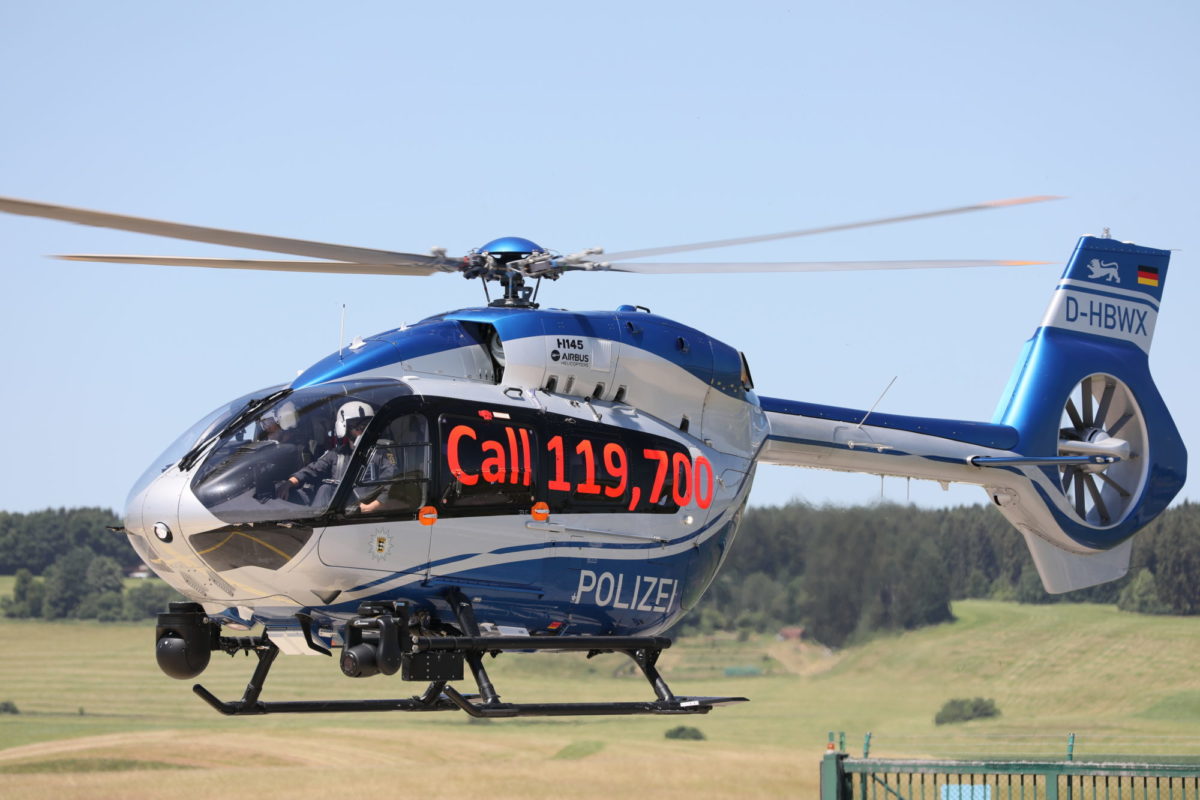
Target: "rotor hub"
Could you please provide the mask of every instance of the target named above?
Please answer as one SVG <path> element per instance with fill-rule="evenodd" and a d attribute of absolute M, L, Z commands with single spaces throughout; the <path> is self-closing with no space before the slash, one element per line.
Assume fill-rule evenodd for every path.
<path fill-rule="evenodd" d="M 493 301 L 488 295 L 489 305 L 498 306 L 535 308 L 536 287 L 525 286 L 525 277 L 556 279 L 561 271 L 555 263 L 554 257 L 536 243 L 522 237 L 509 236 L 495 239 L 472 251 L 463 261 L 462 275 L 468 279 L 481 278 L 485 285 L 491 281 L 500 283 L 504 290 L 503 296 Z"/>
<path fill-rule="evenodd" d="M 1091 427 L 1082 431 L 1079 440 L 1069 435 L 1065 438 L 1059 440 L 1059 453 L 1073 455 L 1098 456 L 1113 460 L 1082 465 L 1078 468 L 1089 473 L 1101 473 L 1108 469 L 1110 464 L 1129 460 L 1132 450 L 1129 441 L 1108 435 L 1105 431 L 1099 428 Z M 1070 435 L 1076 432 L 1068 431 Z"/>
<path fill-rule="evenodd" d="M 537 252 L 544 252 L 544 249 L 534 242 L 522 237 L 509 236 L 495 239 L 479 247 L 475 252 L 482 254 L 489 255 L 498 260 L 502 258 L 510 260 Z"/>

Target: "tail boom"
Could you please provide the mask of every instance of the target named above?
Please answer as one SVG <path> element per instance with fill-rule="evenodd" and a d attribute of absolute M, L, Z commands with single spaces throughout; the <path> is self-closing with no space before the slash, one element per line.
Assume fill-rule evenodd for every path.
<path fill-rule="evenodd" d="M 1150 374 L 1147 358 L 1165 282 L 1169 252 L 1093 237 L 1082 238 L 1059 283 L 1042 323 L 1026 345 L 992 423 L 985 423 L 882 414 L 771 398 L 760 398 L 771 429 L 759 459 L 770 463 L 981 485 L 1002 513 L 1024 536 L 1048 592 L 1063 592 L 1122 577 L 1129 566 L 1130 537 L 1164 510 L 1184 484 L 1187 451 Z"/>

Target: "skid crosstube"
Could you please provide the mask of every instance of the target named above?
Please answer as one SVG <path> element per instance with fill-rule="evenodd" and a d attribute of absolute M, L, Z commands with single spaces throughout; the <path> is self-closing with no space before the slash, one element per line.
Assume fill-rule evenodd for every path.
<path fill-rule="evenodd" d="M 455 589 L 446 595 L 466 636 L 414 636 L 409 632 L 407 610 L 401 606 L 359 609 L 367 613 L 347 623 L 348 640 L 363 645 L 363 630 L 371 630 L 380 673 L 393 674 L 409 659 L 442 655 L 461 659 L 457 676 L 436 675 L 422 695 L 401 699 L 294 701 L 260 701 L 267 674 L 280 650 L 266 635 L 258 639 L 222 640 L 225 649 L 253 650 L 259 661 L 240 701 L 222 701 L 198 683 L 192 690 L 219 713 L 234 716 L 286 713 L 328 713 L 382 711 L 424 712 L 460 710 L 476 718 L 509 718 L 527 716 L 607 716 L 643 714 L 674 715 L 705 714 L 718 706 L 747 701 L 741 697 L 676 697 L 655 666 L 661 652 L 672 644 L 666 637 L 603 636 L 481 636 L 468 599 Z M 656 694 L 655 700 L 622 702 L 503 703 L 483 665 L 483 655 L 506 651 L 582 651 L 588 653 L 623 652 L 637 664 Z M 479 694 L 463 694 L 448 683 L 462 677 L 461 663 L 466 661 L 479 688 Z M 343 671 L 352 674 L 347 666 L 343 652 Z"/>

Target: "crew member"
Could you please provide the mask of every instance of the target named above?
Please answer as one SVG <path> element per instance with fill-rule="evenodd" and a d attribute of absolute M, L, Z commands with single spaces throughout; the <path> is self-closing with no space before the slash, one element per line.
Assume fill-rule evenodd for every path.
<path fill-rule="evenodd" d="M 358 400 L 345 403 L 338 410 L 335 420 L 336 446 L 328 450 L 315 460 L 280 483 L 277 491 L 281 498 L 287 499 L 304 484 L 318 485 L 308 504 L 321 507 L 328 506 L 337 487 L 344 477 L 352 455 L 374 415 L 374 410 L 369 404 Z M 380 507 L 382 498 L 376 497 L 358 503 L 358 512 L 371 513 Z"/>

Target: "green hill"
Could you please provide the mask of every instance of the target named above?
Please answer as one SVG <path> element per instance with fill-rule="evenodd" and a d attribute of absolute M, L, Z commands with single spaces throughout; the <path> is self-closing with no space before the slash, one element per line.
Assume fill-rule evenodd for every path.
<path fill-rule="evenodd" d="M 159 674 L 152 656 L 153 625 L 0 621 L 0 701 L 12 701 L 22 713 L 0 716 L 0 776 L 6 797 L 43 796 L 51 786 L 57 799 L 112 794 L 191 797 L 224 785 L 236 796 L 284 797 L 284 784 L 309 786 L 303 797 L 352 785 L 369 792 L 395 787 L 445 797 L 452 787 L 485 786 L 493 797 L 556 797 L 569 782 L 574 796 L 599 797 L 642 791 L 641 776 L 655 775 L 655 797 L 813 795 L 827 731 L 848 731 L 848 748 L 857 753 L 868 730 L 875 755 L 981 756 L 991 754 L 1056 757 L 1065 752 L 1067 734 L 1077 733 L 1075 758 L 1112 754 L 1200 756 L 1200 619 L 1131 615 L 1107 606 L 1067 604 L 1036 606 L 966 600 L 953 606 L 958 620 L 837 651 L 762 636 L 740 642 L 730 634 L 685 639 L 663 655 L 662 667 L 676 693 L 746 695 L 752 702 L 694 718 L 513 719 L 478 725 L 457 714 L 420 715 L 380 714 L 222 718 L 191 695 L 189 684 Z M 490 668 L 505 700 L 648 699 L 649 689 L 618 656 L 514 655 L 499 657 Z M 280 658 L 263 699 L 408 696 L 421 687 L 394 679 L 344 680 L 331 658 Z M 254 659 L 216 655 L 202 681 L 223 698 L 240 696 Z M 932 718 L 947 699 L 978 696 L 995 699 L 1001 717 L 937 727 Z M 703 742 L 666 740 L 663 733 L 681 722 L 703 730 Z"/>

